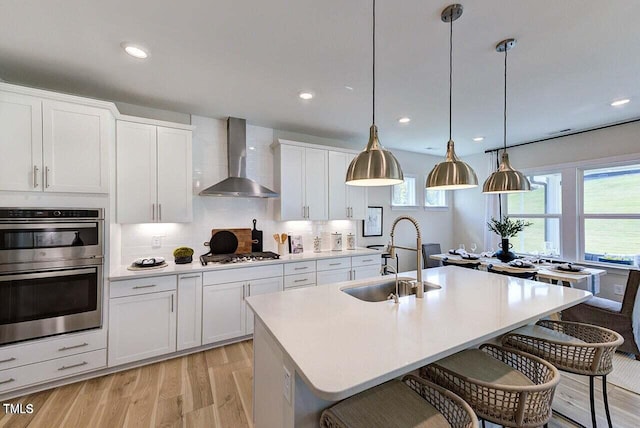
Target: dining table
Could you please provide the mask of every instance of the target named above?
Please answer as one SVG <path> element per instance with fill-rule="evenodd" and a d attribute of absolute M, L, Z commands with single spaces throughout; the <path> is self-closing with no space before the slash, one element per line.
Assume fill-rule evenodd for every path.
<path fill-rule="evenodd" d="M 595 295 L 599 293 L 600 285 L 600 278 L 606 274 L 607 270 L 581 266 L 581 270 L 576 272 L 565 270 L 559 267 L 564 263 L 549 261 L 543 261 L 539 263 L 531 263 L 534 267 L 528 267 L 527 270 L 535 270 L 537 279 L 548 281 L 553 284 L 560 284 L 567 287 L 585 289 Z M 522 268 L 511 266 L 495 257 L 485 257 L 481 256 L 469 258 L 463 258 L 460 254 L 443 253 L 430 255 L 430 259 L 441 261 L 448 259 L 454 261 L 479 262 L 481 267 L 486 270 L 489 265 L 505 268 L 514 272 L 522 271 Z"/>

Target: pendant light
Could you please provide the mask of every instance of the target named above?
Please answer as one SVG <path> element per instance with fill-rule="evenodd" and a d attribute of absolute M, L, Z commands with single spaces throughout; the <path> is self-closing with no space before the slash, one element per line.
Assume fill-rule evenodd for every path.
<path fill-rule="evenodd" d="M 447 144 L 447 148 L 445 160 L 436 165 L 428 175 L 426 183 L 426 188 L 433 189 L 450 190 L 471 188 L 479 186 L 476 174 L 472 168 L 466 163 L 460 160 L 455 154 L 454 143 L 452 139 L 452 87 L 453 81 L 452 77 L 453 63 L 453 21 L 457 20 L 462 14 L 464 8 L 459 4 L 453 4 L 444 9 L 441 15 L 442 22 L 450 23 L 449 80 L 449 140 Z"/>
<path fill-rule="evenodd" d="M 504 119 L 503 132 L 504 150 L 502 154 L 501 161 L 497 171 L 493 172 L 484 183 L 483 188 L 483 193 L 513 193 L 531 191 L 531 186 L 529 180 L 520 172 L 514 169 L 510 164 L 507 149 L 507 61 L 508 51 L 514 47 L 516 43 L 516 39 L 507 39 L 500 42 L 496 47 L 496 51 L 500 53 L 504 51 Z"/>
<path fill-rule="evenodd" d="M 368 143 L 365 149 L 354 158 L 347 169 L 346 178 L 346 184 L 354 186 L 386 186 L 399 184 L 404 181 L 403 174 L 399 163 L 392 153 L 384 148 L 380 143 L 378 137 L 378 132 L 375 122 L 375 0 L 373 0 L 373 64 L 372 71 L 373 81 L 372 102 L 373 106 L 372 123 Z"/>

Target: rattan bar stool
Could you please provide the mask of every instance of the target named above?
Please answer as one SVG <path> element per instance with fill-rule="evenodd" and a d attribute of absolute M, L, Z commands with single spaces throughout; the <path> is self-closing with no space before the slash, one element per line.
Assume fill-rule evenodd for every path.
<path fill-rule="evenodd" d="M 393 380 L 346 399 L 325 410 L 321 415 L 320 426 L 324 428 L 402 428 L 406 427 L 425 428 L 478 428 L 478 420 L 469 405 L 453 393 L 413 375 L 407 375 L 401 381 Z"/>
<path fill-rule="evenodd" d="M 592 424 L 593 428 L 597 426 L 595 409 L 594 388 L 594 378 L 602 375 L 603 389 L 603 396 L 608 426 L 613 427 L 608 402 L 606 376 L 613 370 L 612 359 L 616 349 L 624 341 L 621 335 L 614 331 L 601 327 L 582 323 L 563 321 L 542 320 L 537 322 L 535 326 L 529 325 L 516 330 L 509 333 L 502 338 L 502 344 L 507 347 L 520 350 L 537 356 L 549 362 L 560 370 L 571 373 L 588 376 L 590 381 L 590 401 Z M 567 416 L 560 415 L 570 420 Z"/>
<path fill-rule="evenodd" d="M 450 356 L 420 369 L 420 376 L 454 392 L 464 399 L 481 419 L 498 424 L 508 427 L 538 427 L 547 424 L 552 415 L 551 405 L 556 386 L 559 381 L 559 373 L 553 365 L 537 357 L 518 351 L 484 343 L 479 349 L 469 349 Z"/>

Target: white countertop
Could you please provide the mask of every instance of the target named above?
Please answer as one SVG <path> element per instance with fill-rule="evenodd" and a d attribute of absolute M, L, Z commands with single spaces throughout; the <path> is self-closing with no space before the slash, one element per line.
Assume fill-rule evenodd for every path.
<path fill-rule="evenodd" d="M 310 389 L 320 398 L 333 401 L 340 400 L 461 350 L 588 299 L 592 295 L 586 291 L 463 268 L 450 266 L 424 270 L 423 280 L 442 286 L 440 290 L 425 292 L 425 299 L 417 299 L 413 296 L 402 297 L 397 305 L 393 301 L 373 302 L 361 301 L 341 291 L 342 288 L 375 282 L 380 279 L 354 281 L 249 297 L 246 301 L 274 338 L 288 355 Z M 415 271 L 400 275 L 415 277 Z"/>
<path fill-rule="evenodd" d="M 380 256 L 382 252 L 366 248 L 357 248 L 354 250 L 332 251 L 323 251 L 319 253 L 309 252 L 304 252 L 300 254 L 292 254 L 282 255 L 279 259 L 237 263 L 217 264 L 212 263 L 202 266 L 197 256 L 194 255 L 194 262 L 187 264 L 177 265 L 171 260 L 167 260 L 168 265 L 160 269 L 152 269 L 144 271 L 130 271 L 123 265 L 111 270 L 109 280 L 113 281 L 140 278 L 195 272 L 243 268 L 273 264 L 293 263 L 295 262 L 322 259 L 348 257 L 376 254 Z"/>

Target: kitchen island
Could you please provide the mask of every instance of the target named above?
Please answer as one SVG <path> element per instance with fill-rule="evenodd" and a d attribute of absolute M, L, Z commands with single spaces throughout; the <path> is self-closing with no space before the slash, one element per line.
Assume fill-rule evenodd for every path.
<path fill-rule="evenodd" d="M 412 295 L 400 298 L 398 305 L 392 301 L 371 302 L 363 301 L 345 293 L 342 289 L 361 286 L 381 279 L 352 281 L 280 293 L 248 297 L 247 302 L 255 314 L 254 349 L 254 421 L 256 427 L 316 427 L 322 410 L 336 402 L 471 346 L 476 345 L 545 316 L 587 300 L 592 295 L 585 291 L 457 267 L 450 266 L 423 270 L 423 280 L 433 286 L 421 300 Z M 400 274 L 404 277 L 416 277 L 416 271 Z"/>

